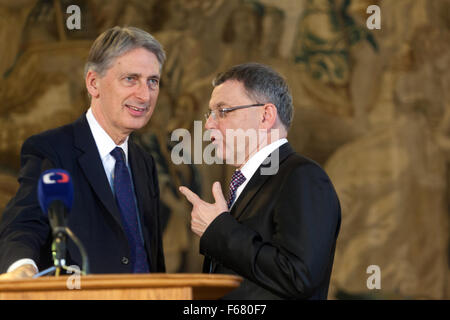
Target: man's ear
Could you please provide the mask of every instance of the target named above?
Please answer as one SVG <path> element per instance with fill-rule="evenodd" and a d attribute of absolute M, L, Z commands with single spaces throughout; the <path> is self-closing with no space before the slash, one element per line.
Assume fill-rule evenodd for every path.
<path fill-rule="evenodd" d="M 90 70 L 89 70 L 86 75 L 85 81 L 87 90 L 91 97 L 96 98 L 99 96 L 99 89 L 98 91 L 99 82 L 98 84 L 99 77 L 98 73 L 94 71 Z"/>
<path fill-rule="evenodd" d="M 264 111 L 262 117 L 261 125 L 263 129 L 270 129 L 274 127 L 276 122 L 277 116 L 277 109 L 275 105 L 271 103 L 269 103 L 264 106 Z"/>

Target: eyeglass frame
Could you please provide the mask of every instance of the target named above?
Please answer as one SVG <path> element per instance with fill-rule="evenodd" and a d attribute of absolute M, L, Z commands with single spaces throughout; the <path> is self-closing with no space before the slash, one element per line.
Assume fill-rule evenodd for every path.
<path fill-rule="evenodd" d="M 234 111 L 240 109 L 248 108 L 253 107 L 257 107 L 264 106 L 267 104 L 265 103 L 256 103 L 254 104 L 237 106 L 233 107 L 223 108 L 212 110 L 208 110 L 204 115 L 207 121 L 212 114 L 213 116 L 213 120 L 217 121 L 217 117 L 213 115 L 218 111 L 220 112 L 219 114 L 219 118 L 224 118 L 226 114 L 226 113 Z"/>

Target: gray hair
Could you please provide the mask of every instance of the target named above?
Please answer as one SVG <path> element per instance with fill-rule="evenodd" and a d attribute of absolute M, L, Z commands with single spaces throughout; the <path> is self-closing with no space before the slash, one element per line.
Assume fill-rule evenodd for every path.
<path fill-rule="evenodd" d="M 85 66 L 85 77 L 89 70 L 92 70 L 103 76 L 110 67 L 115 59 L 134 49 L 143 48 L 155 54 L 160 66 L 160 73 L 166 57 L 164 50 L 161 44 L 150 34 L 143 30 L 133 27 L 123 27 L 115 26 L 102 33 L 94 42 L 90 50 L 87 62 Z"/>
<path fill-rule="evenodd" d="M 291 124 L 293 116 L 293 104 L 292 97 L 287 84 L 284 78 L 269 66 L 257 63 L 246 63 L 234 66 L 225 72 L 218 74 L 212 83 L 214 87 L 219 85 L 229 80 L 236 80 L 243 84 L 248 96 L 253 99 L 258 103 L 272 103 L 276 106 L 279 119 L 288 131 Z"/>

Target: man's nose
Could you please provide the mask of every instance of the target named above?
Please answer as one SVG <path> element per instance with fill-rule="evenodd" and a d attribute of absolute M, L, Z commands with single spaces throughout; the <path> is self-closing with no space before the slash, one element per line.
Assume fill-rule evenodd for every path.
<path fill-rule="evenodd" d="M 205 129 L 212 129 L 217 127 L 217 121 L 213 120 L 213 117 L 211 113 L 207 119 L 206 118 Z"/>
<path fill-rule="evenodd" d="M 150 98 L 150 90 L 151 90 L 147 85 L 141 84 L 137 89 L 136 93 L 136 97 L 143 101 L 144 102 L 148 102 Z"/>

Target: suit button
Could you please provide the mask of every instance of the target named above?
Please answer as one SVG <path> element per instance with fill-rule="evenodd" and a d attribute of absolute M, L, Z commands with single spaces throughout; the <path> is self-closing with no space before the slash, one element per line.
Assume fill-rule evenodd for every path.
<path fill-rule="evenodd" d="M 127 265 L 129 264 L 129 259 L 128 258 L 124 256 L 121 260 L 122 264 Z"/>

